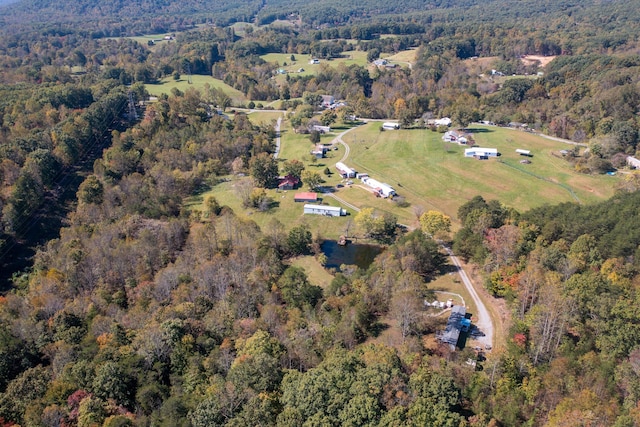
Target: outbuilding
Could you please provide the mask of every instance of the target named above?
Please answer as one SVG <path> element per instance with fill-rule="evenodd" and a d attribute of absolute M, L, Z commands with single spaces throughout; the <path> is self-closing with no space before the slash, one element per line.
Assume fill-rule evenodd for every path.
<path fill-rule="evenodd" d="M 301 193 L 296 193 L 294 196 L 294 202 L 298 202 L 313 203 L 317 202 L 318 198 L 318 197 L 317 193 L 313 192 L 299 192 Z"/>
<path fill-rule="evenodd" d="M 533 157 L 533 156 L 529 150 L 519 149 L 514 150 L 519 154 L 523 156 L 529 157 Z"/>
<path fill-rule="evenodd" d="M 382 128 L 385 130 L 398 130 L 400 127 L 401 126 L 397 123 L 390 122 L 386 122 L 382 124 Z"/>
<path fill-rule="evenodd" d="M 304 214 L 312 214 L 328 216 L 337 217 L 346 215 L 346 210 L 340 207 L 327 206 L 323 205 L 305 204 L 304 207 Z"/>

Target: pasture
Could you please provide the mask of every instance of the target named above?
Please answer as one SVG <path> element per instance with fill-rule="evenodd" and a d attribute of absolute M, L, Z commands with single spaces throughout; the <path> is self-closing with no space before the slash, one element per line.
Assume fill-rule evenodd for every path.
<path fill-rule="evenodd" d="M 190 85 L 186 74 L 183 74 L 180 79 L 176 81 L 170 76 L 163 79 L 157 84 L 146 84 L 145 87 L 152 96 L 158 96 L 164 93 L 169 95 L 174 87 L 183 92 L 191 88 L 198 90 L 204 94 L 206 84 L 213 88 L 222 89 L 232 100 L 232 105 L 237 106 L 247 102 L 246 96 L 239 91 L 221 81 L 210 76 L 198 75 L 192 75 L 192 82 Z"/>
<path fill-rule="evenodd" d="M 494 127 L 473 126 L 470 130 L 478 146 L 498 149 L 502 156 L 486 160 L 478 160 L 464 157 L 464 146 L 442 141 L 442 134 L 425 129 L 390 131 L 380 132 L 380 123 L 371 123 L 349 133 L 345 138 L 351 147 L 351 154 L 347 162 L 357 169 L 393 186 L 412 203 L 428 209 L 440 210 L 455 219 L 458 207 L 475 196 L 482 195 L 486 200 L 495 199 L 522 212 L 539 205 L 572 202 L 590 203 L 613 196 L 615 182 L 620 178 L 604 175 L 593 176 L 576 173 L 570 164 L 557 156 L 559 150 L 572 148 L 566 144 L 545 139 L 530 133 Z M 514 151 L 518 148 L 530 150 L 533 155 L 530 164 L 521 164 L 522 157 Z"/>

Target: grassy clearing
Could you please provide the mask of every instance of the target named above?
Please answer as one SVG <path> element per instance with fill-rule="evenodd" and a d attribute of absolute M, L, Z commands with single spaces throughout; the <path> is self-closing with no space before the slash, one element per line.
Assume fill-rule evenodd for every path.
<path fill-rule="evenodd" d="M 323 66 L 337 67 L 340 63 L 346 66 L 354 65 L 367 66 L 367 53 L 363 51 L 346 51 L 342 53 L 340 58 L 335 58 L 327 60 L 323 59 L 319 60 L 320 64 L 310 64 L 309 62 L 313 57 L 307 54 L 294 54 L 295 61 L 291 61 L 291 54 L 277 53 L 272 53 L 260 56 L 267 62 L 276 63 L 288 74 L 300 75 L 301 76 L 316 75 Z M 276 78 L 277 82 L 286 78 L 284 74 L 280 74 Z M 301 68 L 305 71 L 298 72 Z"/>
<path fill-rule="evenodd" d="M 351 132 L 346 138 L 351 147 L 351 155 L 347 162 L 357 169 L 392 185 L 413 204 L 417 204 L 429 209 L 437 209 L 455 218 L 458 207 L 476 195 L 481 195 L 487 199 L 498 199 L 506 205 L 522 211 L 545 204 L 554 204 L 576 200 L 572 193 L 583 203 L 587 203 L 605 199 L 613 195 L 613 186 L 619 177 L 582 175 L 573 171 L 571 165 L 553 156 L 554 152 L 568 148 L 565 144 L 541 138 L 532 134 L 500 128 L 476 126 L 471 130 L 478 145 L 498 149 L 502 156 L 497 159 L 482 161 L 462 157 L 465 147 L 441 141 L 442 134 L 426 130 L 407 130 L 379 132 L 380 123 L 372 123 Z M 534 156 L 530 165 L 519 164 L 522 157 L 515 153 L 516 148 L 529 149 Z"/>
<path fill-rule="evenodd" d="M 267 125 L 271 124 L 275 121 L 277 121 L 278 117 L 282 117 L 282 113 L 278 112 L 261 111 L 259 112 L 252 112 L 248 114 L 248 116 L 251 122 L 258 125 Z"/>
<path fill-rule="evenodd" d="M 196 75 L 192 75 L 192 82 L 190 85 L 186 75 L 182 75 L 182 79 L 175 81 L 172 77 L 168 77 L 162 80 L 157 84 L 148 84 L 144 86 L 150 94 L 154 96 L 158 96 L 164 93 L 169 95 L 174 87 L 183 92 L 191 88 L 198 90 L 204 94 L 206 84 L 213 88 L 221 89 L 232 98 L 233 105 L 237 105 L 244 104 L 247 100 L 244 94 L 221 81 L 210 76 Z"/>
<path fill-rule="evenodd" d="M 408 50 L 402 51 L 388 57 L 382 56 L 382 58 L 386 59 L 393 62 L 405 62 L 414 63 L 416 60 L 416 56 L 417 50 L 415 49 Z"/>
<path fill-rule="evenodd" d="M 325 289 L 329 286 L 334 277 L 323 267 L 318 262 L 314 256 L 304 256 L 302 257 L 298 257 L 292 260 L 291 264 L 292 266 L 301 267 L 305 270 L 310 283 L 314 285 L 319 286 Z"/>

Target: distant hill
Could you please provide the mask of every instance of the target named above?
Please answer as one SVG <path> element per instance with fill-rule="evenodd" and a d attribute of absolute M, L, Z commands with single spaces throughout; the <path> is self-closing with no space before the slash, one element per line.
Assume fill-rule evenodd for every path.
<path fill-rule="evenodd" d="M 577 17 L 585 24 L 597 28 L 615 23 L 617 29 L 630 25 L 636 25 L 637 9 L 633 2 L 586 0 L 579 3 L 571 0 L 543 1 L 533 0 L 402 0 L 394 2 L 383 0 L 367 0 L 360 2 L 347 2 L 340 0 L 324 0 L 320 2 L 309 2 L 305 0 L 120 0 L 19 0 L 0 0 L 0 28 L 0 32 L 13 33 L 16 28 L 33 26 L 37 28 L 60 24 L 70 26 L 75 30 L 84 29 L 93 33 L 98 37 L 102 35 L 113 36 L 155 33 L 180 30 L 199 23 L 227 25 L 237 22 L 251 22 L 259 24 L 267 24 L 279 19 L 295 18 L 314 27 L 326 28 L 369 21 L 411 22 L 426 25 L 444 23 L 465 25 L 471 23 L 483 25 L 489 22 L 510 22 L 516 25 L 523 25 L 524 21 L 544 24 L 570 16 Z"/>

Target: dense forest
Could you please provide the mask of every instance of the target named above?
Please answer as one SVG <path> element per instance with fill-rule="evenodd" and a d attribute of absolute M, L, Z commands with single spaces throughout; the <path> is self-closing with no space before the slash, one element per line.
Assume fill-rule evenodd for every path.
<path fill-rule="evenodd" d="M 600 204 L 545 206 L 525 212 L 479 196 L 461 205 L 450 244 L 455 253 L 476 266 L 486 291 L 505 302 L 510 320 L 497 348 L 476 370 L 464 362 L 477 356 L 471 348 L 456 352 L 423 339 L 442 327 L 441 321 L 423 315 L 423 300 L 433 298 L 432 279 L 453 269 L 432 234 L 398 227 L 396 217 L 356 218 L 360 232 L 386 245 L 369 268 L 343 267 L 324 288 L 291 262 L 297 255 L 319 255 L 320 238 L 306 225 L 272 221 L 263 228 L 210 196 L 201 211 L 190 208 L 187 201 L 236 173 L 252 177 L 236 189 L 244 205 L 260 209 L 273 203 L 264 191 L 283 170 L 312 179 L 294 160 L 281 165 L 273 159 L 276 133 L 272 125 L 255 125 L 240 111 L 230 119 L 213 112 L 238 106 L 220 89 L 173 91 L 149 103 L 145 85 L 188 72 L 218 78 L 255 102 L 280 101 L 293 127 L 302 129 L 315 120 L 330 122 L 352 116 L 397 119 L 403 127 L 426 126 L 429 118 L 449 115 L 460 128 L 481 119 L 502 125 L 519 121 L 538 131 L 588 145 L 587 154 L 567 156 L 577 171 L 594 174 L 624 167 L 627 156 L 636 154 L 640 125 L 640 53 L 638 2 L 496 2 L 454 1 L 345 4 L 332 1 L 315 4 L 292 1 L 202 2 L 22 1 L 0 8 L 0 281 L 0 426 L 301 426 L 324 425 L 381 426 L 640 426 L 640 318 L 635 303 L 640 301 L 640 234 L 637 230 L 640 179 L 629 171 L 614 198 Z M 264 61 L 262 54 L 309 55 L 324 59 L 316 75 L 289 75 L 283 80 L 272 79 L 280 64 Z M 412 67 L 376 68 L 329 63 L 346 52 L 365 51 L 368 61 L 411 49 L 417 54 Z M 313 115 L 321 94 L 344 100 L 348 106 L 334 114 Z M 172 41 L 152 47 L 121 35 L 173 32 Z M 379 338 L 390 322 L 399 325 L 401 340 L 393 346 Z M 522 62 L 523 55 L 555 56 L 546 67 Z M 229 23 L 252 23 L 239 33 Z M 493 79 L 492 69 L 513 78 Z"/>

